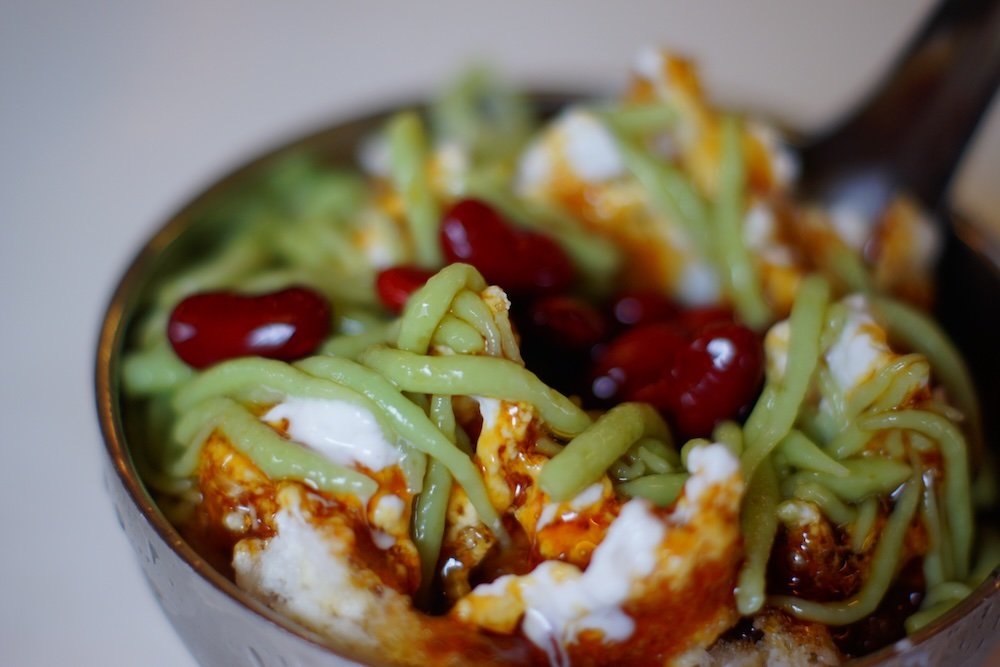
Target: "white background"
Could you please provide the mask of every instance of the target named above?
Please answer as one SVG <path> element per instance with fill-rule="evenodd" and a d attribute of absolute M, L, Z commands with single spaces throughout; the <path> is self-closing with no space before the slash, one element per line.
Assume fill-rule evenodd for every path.
<path fill-rule="evenodd" d="M 0 479 L 0 665 L 135 665 L 189 667 L 193 662 L 158 611 L 115 519 L 100 479 L 101 444 L 93 408 L 92 357 L 99 320 L 115 281 L 140 243 L 182 202 L 227 169 L 277 141 L 387 100 L 429 90 L 473 55 L 494 60 L 517 81 L 615 89 L 639 44 L 668 44 L 699 57 L 708 86 L 721 98 L 781 112 L 794 126 L 816 128 L 843 111 L 876 77 L 930 4 L 929 0 L 810 2 L 800 0 L 611 2 L 263 2 L 36 2 L 4 0 L 0 5 L 0 402 L 3 428 Z M 959 206 L 1000 229 L 1000 113 L 995 108 L 957 182 Z"/>

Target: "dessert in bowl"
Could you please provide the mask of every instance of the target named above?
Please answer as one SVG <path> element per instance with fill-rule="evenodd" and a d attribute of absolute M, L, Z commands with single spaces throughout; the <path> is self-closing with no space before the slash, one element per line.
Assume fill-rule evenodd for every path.
<path fill-rule="evenodd" d="M 929 312 L 934 302 L 974 285 L 936 277 L 935 268 L 955 253 L 943 226 L 902 194 L 871 220 L 796 199 L 796 157 L 773 126 L 713 107 L 688 60 L 650 50 L 641 55 L 620 100 L 569 102 L 519 96 L 482 72 L 469 74 L 421 112 L 407 110 L 347 123 L 278 151 L 222 181 L 186 208 L 148 245 L 120 286 L 106 321 L 98 364 L 99 404 L 115 472 L 110 478 L 117 504 L 167 614 L 205 664 L 259 663 L 494 664 L 838 664 L 847 659 L 884 660 L 971 637 L 964 656 L 979 655 L 997 614 L 995 539 L 975 519 L 978 504 L 990 502 L 989 458 L 975 385 L 961 354 Z M 986 267 L 981 297 L 996 295 L 996 279 L 981 259 L 954 271 Z"/>

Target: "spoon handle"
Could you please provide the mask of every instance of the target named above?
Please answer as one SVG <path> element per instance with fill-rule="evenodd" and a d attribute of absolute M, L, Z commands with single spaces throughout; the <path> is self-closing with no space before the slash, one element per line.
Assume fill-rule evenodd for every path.
<path fill-rule="evenodd" d="M 832 204 L 842 201 L 866 213 L 878 212 L 894 190 L 905 189 L 930 207 L 939 205 L 976 126 L 988 106 L 1000 82 L 1000 2 L 993 0 L 946 0 L 937 7 L 872 96 L 843 121 L 802 152 L 807 179 L 803 184 L 804 194 Z"/>

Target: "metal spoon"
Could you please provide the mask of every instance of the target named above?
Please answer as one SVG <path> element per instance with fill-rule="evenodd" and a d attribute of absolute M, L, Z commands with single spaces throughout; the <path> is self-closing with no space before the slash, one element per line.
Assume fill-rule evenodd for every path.
<path fill-rule="evenodd" d="M 938 5 L 873 94 L 844 120 L 802 147 L 802 195 L 831 207 L 845 207 L 869 220 L 874 219 L 896 191 L 908 191 L 930 209 L 939 208 L 973 131 L 990 102 L 1000 82 L 1000 2 L 993 0 L 945 0 Z"/>

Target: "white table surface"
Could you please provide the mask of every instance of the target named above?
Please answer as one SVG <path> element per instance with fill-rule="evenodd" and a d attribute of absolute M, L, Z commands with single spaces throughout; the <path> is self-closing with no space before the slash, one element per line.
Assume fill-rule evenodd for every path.
<path fill-rule="evenodd" d="M 213 178 L 273 142 L 385 100 L 429 90 L 472 55 L 496 61 L 517 81 L 616 88 L 639 44 L 669 44 L 700 57 L 707 85 L 721 97 L 783 112 L 792 123 L 808 129 L 831 119 L 866 89 L 930 4 L 929 0 L 854 0 L 836 3 L 766 0 L 735 2 L 685 0 L 611 3 L 570 1 L 444 2 L 97 2 L 4 0 L 0 5 L 0 324 L 0 402 L 5 428 L 0 493 L 0 665 L 190 666 L 192 660 L 156 607 L 115 519 L 99 475 L 102 450 L 92 398 L 92 357 L 99 320 L 108 295 L 132 253 L 171 211 Z M 958 178 L 959 206 L 1000 229 L 1000 111 L 994 108 Z"/>

